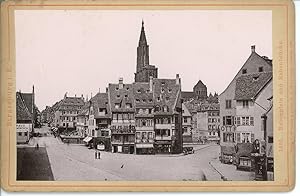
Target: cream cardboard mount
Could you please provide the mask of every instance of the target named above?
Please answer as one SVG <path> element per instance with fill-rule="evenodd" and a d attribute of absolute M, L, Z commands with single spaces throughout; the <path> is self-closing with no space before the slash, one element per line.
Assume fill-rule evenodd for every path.
<path fill-rule="evenodd" d="M 6 191 L 167 191 L 291 191 L 295 184 L 295 11 L 293 2 L 288 0 L 220 1 L 202 1 L 198 0 L 188 1 L 107 1 L 103 0 L 55 1 L 24 1 L 1 1 L 1 161 L 1 187 Z M 272 60 L 255 52 L 258 48 L 252 45 L 252 52 L 248 60 L 244 59 L 239 72 L 231 77 L 232 83 L 227 87 L 228 91 L 220 92 L 217 98 L 213 95 L 202 98 L 203 88 L 207 96 L 206 86 L 201 82 L 195 92 L 185 92 L 180 88 L 184 81 L 178 74 L 170 79 L 156 73 L 161 65 L 152 66 L 149 62 L 149 48 L 153 43 L 148 40 L 151 36 L 146 23 L 142 22 L 137 51 L 137 68 L 134 83 L 127 83 L 121 79 L 113 84 L 108 85 L 107 91 L 91 96 L 89 100 L 83 96 L 73 96 L 67 95 L 48 109 L 58 123 L 54 125 L 50 123 L 43 124 L 47 132 L 31 131 L 40 130 L 38 122 L 50 118 L 45 110 L 37 112 L 35 105 L 40 96 L 34 86 L 31 92 L 19 91 L 17 73 L 21 66 L 18 58 L 20 47 L 30 52 L 30 47 L 18 42 L 21 38 L 17 37 L 20 26 L 16 19 L 16 12 L 23 11 L 45 13 L 50 11 L 62 11 L 71 14 L 77 10 L 88 12 L 109 11 L 120 14 L 126 12 L 138 13 L 161 12 L 161 18 L 166 13 L 178 13 L 176 25 L 190 13 L 215 11 L 271 12 L 271 36 Z M 196 129 L 187 119 L 193 120 L 193 112 L 205 118 L 210 129 L 214 130 L 215 125 L 219 125 L 218 131 L 208 131 L 206 138 L 219 138 L 215 144 L 221 152 L 215 160 L 219 164 L 209 161 L 205 167 L 194 170 L 187 158 L 197 157 L 206 149 L 208 155 L 212 148 L 201 135 L 196 143 L 187 130 L 194 134 Z M 50 155 L 54 148 L 57 153 L 66 150 L 61 161 L 65 167 L 74 167 L 73 163 L 65 164 L 62 159 L 73 159 L 73 155 L 68 152 L 70 148 L 78 149 L 76 157 L 79 161 L 89 153 L 92 157 L 87 157 L 94 168 L 89 171 L 74 170 L 71 176 L 75 173 L 81 174 L 86 173 L 97 178 L 97 173 L 110 178 L 99 180 L 83 180 L 64 176 L 63 180 L 58 179 L 57 175 L 60 171 L 59 162 L 54 163 Z M 228 177 L 225 170 L 235 172 L 240 177 L 244 175 L 245 171 L 236 170 L 234 165 L 246 168 L 251 165 L 257 170 L 246 173 L 254 175 L 248 181 Z M 271 96 L 268 96 L 268 103 L 272 102 L 272 109 L 259 106 L 261 99 L 268 95 L 268 88 L 272 89 Z M 242 109 L 253 107 L 257 111 L 265 109 L 259 120 Z M 263 176 L 259 167 L 267 169 L 271 164 L 273 168 L 272 180 L 260 181 L 271 176 Z M 180 176 L 182 169 L 193 177 L 196 171 L 202 171 L 201 178 L 176 178 L 176 174 Z M 129 176 L 135 173 L 147 176 L 147 170 L 153 176 L 169 175 L 151 179 Z M 109 127 L 99 127 L 108 123 L 104 121 L 97 121 L 97 115 L 108 116 L 109 123 Z M 266 155 L 273 151 L 272 158 L 259 163 L 260 153 Z M 153 165 L 161 164 L 161 170 L 146 169 L 154 159 Z M 248 158 L 242 155 L 238 149 L 252 149 Z M 74 107 L 78 107 L 73 115 L 69 113 L 68 107 Z M 207 179 L 210 171 L 212 175 L 218 176 L 218 180 Z M 88 129 L 77 136 L 79 127 Z M 98 138 L 105 137 L 105 133 L 109 140 L 109 144 Z M 26 66 L 22 80 L 27 70 L 33 69 L 33 65 Z M 57 146 L 51 146 L 47 138 L 55 141 Z M 137 165 L 129 165 L 138 162 L 145 165 L 144 169 Z M 263 131 L 259 135 L 253 133 L 258 130 L 266 130 L 265 135 Z M 79 122 L 81 115 L 88 118 L 83 122 Z M 267 130 L 272 127 L 272 136 L 268 135 Z M 155 155 L 137 155 L 141 153 L 155 153 Z M 170 173 L 167 172 L 175 167 L 181 168 Z M 46 26 L 52 22 L 45 20 L 42 24 Z M 58 37 L 53 36 L 51 42 L 56 42 Z M 130 160 L 122 164 L 116 160 Z M 191 110 L 191 105 L 197 107 L 196 111 Z M 193 72 L 204 71 L 198 67 Z M 66 107 L 64 112 L 56 108 Z M 50 160 L 51 165 L 42 165 Z M 53 77 L 57 80 L 65 81 L 59 77 Z M 123 178 L 127 170 L 128 179 Z M 230 109 L 235 115 L 227 114 Z M 185 12 L 185 16 L 179 14 L 179 11 Z M 39 121 L 32 117 L 39 115 Z M 214 114 L 219 117 L 212 121 Z M 45 43 L 41 34 L 41 44 Z M 245 38 L 252 35 L 244 33 Z M 122 143 L 116 144 L 116 138 Z M 110 170 L 106 168 L 114 167 L 118 168 Z M 91 150 L 83 145 L 90 145 Z M 267 147 L 263 152 L 261 146 Z M 250 131 L 244 132 L 247 126 Z M 68 132 L 73 125 L 73 130 Z M 27 77 L 35 77 L 34 74 Z M 186 145 L 188 138 L 190 143 Z"/>

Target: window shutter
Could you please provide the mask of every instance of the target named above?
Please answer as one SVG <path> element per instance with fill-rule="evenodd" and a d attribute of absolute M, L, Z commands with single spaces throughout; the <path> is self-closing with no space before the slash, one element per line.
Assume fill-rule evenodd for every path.
<path fill-rule="evenodd" d="M 223 124 L 225 127 L 225 116 L 223 116 Z"/>
<path fill-rule="evenodd" d="M 240 133 L 236 133 L 237 138 L 236 138 L 238 143 L 240 143 Z"/>
<path fill-rule="evenodd" d="M 254 141 L 254 135 L 255 134 L 251 133 L 251 143 L 255 142 Z"/>
<path fill-rule="evenodd" d="M 226 142 L 226 136 L 224 132 L 223 135 L 223 142 Z"/>
<path fill-rule="evenodd" d="M 254 117 L 250 117 L 250 125 L 253 126 L 254 126 Z"/>

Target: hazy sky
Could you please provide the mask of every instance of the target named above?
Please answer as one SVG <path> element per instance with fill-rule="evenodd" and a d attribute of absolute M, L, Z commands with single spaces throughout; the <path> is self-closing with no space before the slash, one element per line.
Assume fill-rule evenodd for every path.
<path fill-rule="evenodd" d="M 251 53 L 250 46 L 255 45 L 258 54 L 272 58 L 272 11 L 150 11 L 122 11 L 78 10 L 74 11 L 54 10 L 16 10 L 15 15 L 16 39 L 16 65 L 17 79 L 16 90 L 29 93 L 35 84 L 36 103 L 40 110 L 44 109 L 47 104 L 51 106 L 62 98 L 67 91 L 69 96 L 82 95 L 90 97 L 100 91 L 104 93 L 108 83 L 117 83 L 119 77 L 123 77 L 126 84 L 134 81 L 134 73 L 136 69 L 136 54 L 142 19 L 145 23 L 145 30 L 150 52 L 150 63 L 158 67 L 159 78 L 175 78 L 176 73 L 180 74 L 182 85 L 182 90 L 190 91 L 200 78 L 207 85 L 208 91 L 220 93 L 224 90 Z"/>

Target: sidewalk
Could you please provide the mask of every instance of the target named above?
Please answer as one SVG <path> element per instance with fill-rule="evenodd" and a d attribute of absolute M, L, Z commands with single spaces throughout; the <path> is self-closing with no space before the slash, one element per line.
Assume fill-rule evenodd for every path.
<path fill-rule="evenodd" d="M 254 179 L 254 174 L 253 172 L 237 170 L 235 165 L 229 164 L 223 164 L 217 159 L 210 161 L 209 164 L 218 172 L 221 178 L 223 176 L 224 179 L 222 180 L 235 181 L 253 181 Z"/>

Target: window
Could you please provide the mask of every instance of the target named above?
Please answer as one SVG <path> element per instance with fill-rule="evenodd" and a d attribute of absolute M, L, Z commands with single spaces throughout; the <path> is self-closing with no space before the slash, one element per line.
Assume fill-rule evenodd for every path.
<path fill-rule="evenodd" d="M 172 91 L 172 89 L 168 89 L 168 92 L 171 93 Z"/>
<path fill-rule="evenodd" d="M 151 104 L 153 100 L 151 99 L 149 99 L 149 101 Z"/>
<path fill-rule="evenodd" d="M 273 137 L 272 136 L 268 136 L 268 143 L 273 143 Z"/>
<path fill-rule="evenodd" d="M 117 95 L 117 98 L 120 98 L 120 95 Z"/>
<path fill-rule="evenodd" d="M 236 133 L 236 139 L 239 144 L 241 141 L 241 137 L 240 133 Z"/>
<path fill-rule="evenodd" d="M 115 113 L 113 113 L 113 120 L 117 120 L 117 114 Z"/>
<path fill-rule="evenodd" d="M 135 101 L 139 103 L 141 101 L 139 99 L 135 99 L 137 100 Z"/>
<path fill-rule="evenodd" d="M 233 121 L 234 117 L 232 116 L 224 116 L 223 119 L 223 125 L 227 125 L 232 126 L 233 125 Z"/>
<path fill-rule="evenodd" d="M 259 72 L 263 72 L 263 67 L 259 67 L 258 70 Z"/>
<path fill-rule="evenodd" d="M 226 109 L 231 109 L 232 105 L 231 107 L 231 100 L 226 100 Z"/>
<path fill-rule="evenodd" d="M 184 123 L 187 123 L 187 117 L 184 117 Z"/>
<path fill-rule="evenodd" d="M 126 98 L 129 96 L 126 94 L 123 96 Z"/>
<path fill-rule="evenodd" d="M 243 100 L 243 108 L 249 108 L 249 101 L 247 100 Z"/>
<path fill-rule="evenodd" d="M 160 97 L 157 97 L 157 101 L 160 101 Z"/>
<path fill-rule="evenodd" d="M 153 138 L 153 134 L 154 133 L 150 132 L 148 134 L 149 139 L 152 139 Z"/>
<path fill-rule="evenodd" d="M 140 88 L 138 91 L 137 89 L 137 93 L 141 93 L 141 92 Z"/>
<path fill-rule="evenodd" d="M 18 132 L 18 135 L 21 136 L 22 136 L 22 132 Z"/>
<path fill-rule="evenodd" d="M 243 69 L 242 72 L 242 74 L 246 74 L 247 73 L 247 69 Z"/>
<path fill-rule="evenodd" d="M 120 105 L 120 103 L 115 103 L 115 107 L 116 109 L 120 108 L 121 103 Z"/>
<path fill-rule="evenodd" d="M 145 99 L 142 100 L 144 104 L 146 101 Z"/>
<path fill-rule="evenodd" d="M 254 117 L 250 117 L 250 125 L 253 126 L 254 126 Z"/>
<path fill-rule="evenodd" d="M 235 142 L 235 140 L 234 133 L 223 133 L 223 142 Z"/>
<path fill-rule="evenodd" d="M 161 93 L 164 93 L 164 89 L 162 87 L 161 89 Z"/>
<path fill-rule="evenodd" d="M 126 108 L 132 108 L 132 107 L 131 103 L 127 103 L 126 106 Z"/>
<path fill-rule="evenodd" d="M 26 132 L 24 132 L 24 136 L 27 136 L 29 134 Z"/>

